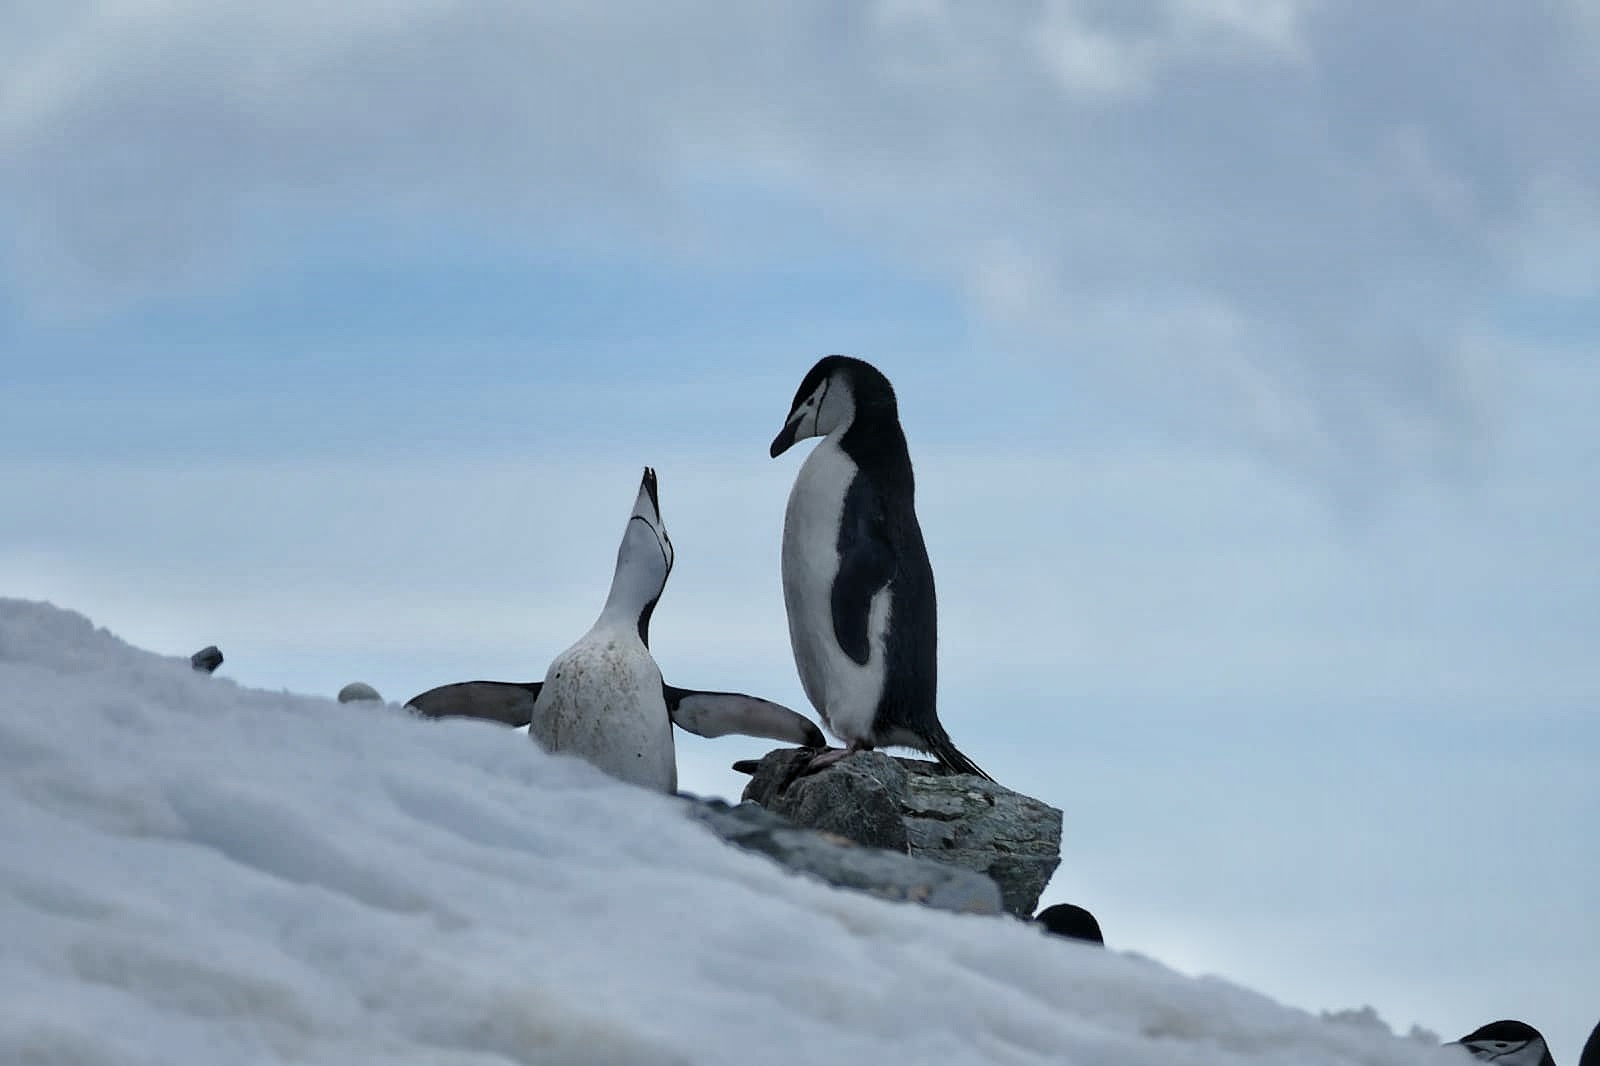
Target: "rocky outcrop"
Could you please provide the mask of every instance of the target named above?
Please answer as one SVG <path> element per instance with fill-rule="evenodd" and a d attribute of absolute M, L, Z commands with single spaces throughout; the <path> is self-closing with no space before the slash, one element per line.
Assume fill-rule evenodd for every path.
<path fill-rule="evenodd" d="M 814 876 L 829 884 L 896 901 L 918 902 L 934 908 L 964 913 L 999 914 L 1002 910 L 1001 891 L 990 878 L 974 871 L 930 860 L 860 845 L 841 836 L 796 828 L 783 818 L 751 802 L 732 807 L 723 801 L 688 798 L 690 815 L 733 845 L 769 856 L 790 870 Z"/>
<path fill-rule="evenodd" d="M 1059 863 L 1062 811 L 974 775 L 956 774 L 931 761 L 895 758 L 880 752 L 858 753 L 810 776 L 794 776 L 812 754 L 804 749 L 779 749 L 758 761 L 742 796 L 798 827 L 834 834 L 868 847 L 884 849 L 983 874 L 999 886 L 1005 911 L 1023 918 L 1030 917 L 1044 888 Z"/>

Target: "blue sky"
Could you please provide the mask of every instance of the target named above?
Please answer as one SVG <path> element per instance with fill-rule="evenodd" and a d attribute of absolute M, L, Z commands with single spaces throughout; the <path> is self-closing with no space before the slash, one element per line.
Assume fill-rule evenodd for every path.
<path fill-rule="evenodd" d="M 394 700 L 463 677 L 534 678 L 597 614 L 641 465 L 654 465 L 679 558 L 652 636 L 675 684 L 743 688 L 807 709 L 788 651 L 776 565 L 783 501 L 800 458 L 765 455 L 801 375 L 829 351 L 869 358 L 895 381 L 919 476 L 919 505 L 941 592 L 941 713 L 960 746 L 1003 781 L 1065 809 L 1064 863 L 1048 896 L 1091 906 L 1112 942 L 1315 1009 L 1363 1005 L 1453 1038 L 1499 1016 L 1523 1016 L 1571 1063 L 1600 1008 L 1582 995 L 1600 964 L 1597 754 L 1600 404 L 1600 144 L 1593 136 L 1600 23 L 1583 3 L 1345 6 L 1274 0 L 959 5 L 939 3 L 500 7 L 415 1 L 379 7 L 27 4 L 0 13 L 0 591 L 74 607 L 138 645 L 181 655 L 215 641 L 239 683 L 328 694 L 359 678 Z M 747 742 L 680 740 L 684 787 L 728 795 Z"/>

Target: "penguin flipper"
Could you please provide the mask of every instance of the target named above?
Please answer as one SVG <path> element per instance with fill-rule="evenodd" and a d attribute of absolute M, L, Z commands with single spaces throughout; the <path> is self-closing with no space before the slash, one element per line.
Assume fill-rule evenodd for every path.
<path fill-rule="evenodd" d="M 895 571 L 896 557 L 888 535 L 887 520 L 879 497 L 866 477 L 858 473 L 847 490 L 841 515 L 837 545 L 839 564 L 831 589 L 831 610 L 835 636 L 842 650 L 858 665 L 866 665 L 871 653 L 869 626 L 873 597 L 891 581 Z"/>
<path fill-rule="evenodd" d="M 449 684 L 432 689 L 414 697 L 405 704 L 407 708 L 429 718 L 464 717 L 497 721 L 512 727 L 522 727 L 530 724 L 534 707 L 542 687 L 542 682 L 514 683 L 487 681 L 472 681 Z"/>
<path fill-rule="evenodd" d="M 684 689 L 663 685 L 664 696 L 671 720 L 677 726 L 702 737 L 712 738 L 734 734 L 791 742 L 803 747 L 826 747 L 826 741 L 820 729 L 809 719 L 782 705 L 745 694 Z"/>

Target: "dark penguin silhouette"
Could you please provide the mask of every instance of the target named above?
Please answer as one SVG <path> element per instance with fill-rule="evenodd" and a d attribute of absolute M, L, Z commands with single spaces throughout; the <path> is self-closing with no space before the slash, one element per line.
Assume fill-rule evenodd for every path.
<path fill-rule="evenodd" d="M 993 780 L 955 746 L 938 719 L 936 705 L 937 627 L 934 579 L 915 509 L 913 471 L 892 385 L 880 371 L 860 359 L 833 354 L 819 361 L 801 381 L 783 428 L 770 445 L 775 458 L 803 439 L 822 437 L 800 468 L 788 501 L 782 541 L 782 580 L 793 653 L 805 693 L 827 726 L 847 746 L 817 754 L 805 771 L 811 772 L 858 751 L 896 744 L 930 754 L 949 769 Z"/>
<path fill-rule="evenodd" d="M 1043 926 L 1048 933 L 1104 946 L 1102 931 L 1094 915 L 1086 909 L 1072 904 L 1056 904 L 1046 908 L 1034 917 L 1033 921 Z"/>
<path fill-rule="evenodd" d="M 220 667 L 224 660 L 223 655 L 216 646 L 208 646 L 191 655 L 191 666 L 195 671 L 210 674 Z"/>
<path fill-rule="evenodd" d="M 1479 1060 L 1496 1063 L 1500 1066 L 1556 1066 L 1541 1032 L 1524 1022 L 1508 1019 L 1487 1024 L 1454 1042 L 1463 1047 Z"/>
<path fill-rule="evenodd" d="M 677 790 L 673 724 L 707 737 L 738 733 L 783 740 L 809 747 L 824 742 L 817 725 L 784 706 L 742 694 L 683 689 L 666 685 L 648 647 L 650 622 L 673 566 L 675 552 L 661 517 L 657 478 L 653 469 L 645 468 L 632 514 L 626 523 L 606 605 L 590 630 L 551 662 L 543 682 L 510 683 L 486 681 L 463 682 L 430 690 L 409 700 L 406 706 L 428 717 L 475 717 L 528 727 L 530 736 L 547 751 L 573 753 L 620 780 L 669 793 Z"/>
<path fill-rule="evenodd" d="M 1600 1023 L 1597 1023 L 1585 1044 L 1581 1054 L 1580 1066 L 1600 1066 Z"/>

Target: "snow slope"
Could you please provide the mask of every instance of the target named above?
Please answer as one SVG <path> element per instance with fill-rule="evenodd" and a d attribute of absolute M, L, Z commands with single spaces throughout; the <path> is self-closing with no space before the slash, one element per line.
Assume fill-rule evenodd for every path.
<path fill-rule="evenodd" d="M 1010 919 L 957 916 L 831 890 L 726 845 L 680 815 L 680 801 L 632 789 L 488 723 L 417 721 L 390 708 L 250 690 L 128 646 L 78 615 L 34 602 L 0 601 L 0 1063 L 192 1066 L 280 1063 L 476 1066 L 511 1063 L 831 1063 L 1356 1064 L 1466 1063 L 1465 1054 L 1394 1037 L 1381 1024 L 1325 1022 L 1215 979 L 1189 980 L 1151 961 L 1054 940 Z"/>

